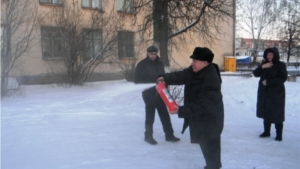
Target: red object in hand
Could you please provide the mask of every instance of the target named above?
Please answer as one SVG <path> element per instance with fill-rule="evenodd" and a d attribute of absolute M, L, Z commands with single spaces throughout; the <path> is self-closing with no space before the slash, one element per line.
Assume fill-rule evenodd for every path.
<path fill-rule="evenodd" d="M 157 90 L 160 96 L 166 105 L 170 112 L 171 110 L 172 112 L 177 110 L 178 105 L 177 104 L 173 99 L 169 93 L 164 83 L 158 83 L 156 86 L 156 90 Z"/>

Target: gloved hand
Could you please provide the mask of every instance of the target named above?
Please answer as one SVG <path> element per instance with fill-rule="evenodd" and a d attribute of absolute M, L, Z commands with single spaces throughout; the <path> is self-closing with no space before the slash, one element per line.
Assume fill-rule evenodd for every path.
<path fill-rule="evenodd" d="M 173 111 L 171 111 L 168 109 L 169 114 L 178 114 L 178 108 L 180 108 L 176 105 L 175 104 L 176 109 Z"/>

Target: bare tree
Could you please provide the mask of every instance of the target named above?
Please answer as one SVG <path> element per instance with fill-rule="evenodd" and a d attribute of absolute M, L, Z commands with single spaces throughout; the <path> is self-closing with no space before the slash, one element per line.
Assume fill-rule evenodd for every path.
<path fill-rule="evenodd" d="M 141 27 L 140 31 L 145 35 L 153 34 L 153 44 L 160 48 L 160 56 L 166 67 L 169 67 L 169 56 L 168 51 L 175 45 L 178 50 L 184 44 L 191 34 L 194 34 L 207 43 L 211 43 L 215 40 L 218 40 L 219 35 L 223 33 L 222 24 L 228 23 L 228 19 L 234 16 L 234 10 L 235 0 L 152 0 L 137 0 L 133 7 L 137 13 L 142 12 L 145 14 L 145 18 Z M 176 38 L 180 39 L 181 44 L 176 43 L 172 43 L 172 39 L 176 37 Z"/>
<path fill-rule="evenodd" d="M 9 94 L 9 79 L 11 75 L 11 71 L 15 68 L 18 63 L 19 58 L 34 45 L 33 41 L 37 31 L 36 32 L 38 21 L 37 10 L 37 6 L 36 1 L 28 0 L 6 0 L 1 2 L 1 27 L 2 31 L 1 46 L 1 97 L 5 96 Z"/>
<path fill-rule="evenodd" d="M 284 40 L 288 42 L 287 49 L 285 50 L 287 53 L 287 63 L 289 63 L 289 60 L 291 55 L 298 56 L 300 55 L 299 53 L 300 43 L 300 2 L 297 0 L 282 0 L 280 5 L 281 9 L 279 15 L 279 25 L 278 23 L 279 29 L 279 36 L 281 40 Z"/>
<path fill-rule="evenodd" d="M 92 74 L 99 64 L 110 63 L 109 58 L 117 55 L 117 40 L 118 34 L 117 30 L 122 26 L 119 17 L 115 14 L 113 8 L 111 11 L 91 10 L 89 12 L 85 12 L 82 10 L 81 3 L 75 0 L 72 1 L 66 2 L 63 7 L 53 8 L 51 11 L 42 23 L 45 29 L 42 29 L 42 40 L 43 38 L 43 33 L 48 34 L 50 32 L 53 39 L 57 36 L 61 36 L 59 43 L 53 45 L 52 48 L 56 50 L 56 54 L 47 54 L 47 51 L 43 53 L 43 57 L 45 58 L 63 60 L 64 64 L 65 72 L 69 79 L 69 84 L 74 85 L 82 85 Z M 43 46 L 52 45 L 42 41 Z"/>
<path fill-rule="evenodd" d="M 253 46 L 253 62 L 256 62 L 256 59 L 258 54 L 259 46 L 261 46 L 262 41 L 261 41 L 263 37 L 268 39 L 268 36 L 273 36 L 274 34 L 274 27 L 276 20 L 277 15 L 279 11 L 278 9 L 277 0 L 238 0 L 237 3 L 237 23 L 238 29 L 240 29 L 252 37 L 254 43 Z"/>

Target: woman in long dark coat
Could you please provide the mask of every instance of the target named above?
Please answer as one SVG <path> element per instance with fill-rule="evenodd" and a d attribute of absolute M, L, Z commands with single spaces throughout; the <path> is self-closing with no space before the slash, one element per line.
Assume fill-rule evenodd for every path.
<path fill-rule="evenodd" d="M 281 141 L 282 137 L 283 123 L 285 119 L 285 88 L 284 83 L 287 78 L 287 72 L 285 64 L 279 60 L 279 53 L 277 48 L 269 48 L 264 51 L 263 57 L 264 59 L 261 65 L 256 68 L 253 72 L 254 76 L 260 78 L 258 86 L 257 99 L 257 117 L 265 119 L 263 120 L 264 127 L 264 132 L 259 136 L 263 138 L 266 137 L 270 137 L 270 133 L 271 123 L 275 123 L 276 135 L 275 141 Z"/>

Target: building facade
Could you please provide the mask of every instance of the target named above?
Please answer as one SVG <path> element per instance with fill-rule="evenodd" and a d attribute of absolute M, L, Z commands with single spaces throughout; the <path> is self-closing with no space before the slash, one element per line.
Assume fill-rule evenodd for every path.
<path fill-rule="evenodd" d="M 239 45 L 236 46 L 236 55 L 249 55 L 249 56 L 253 54 L 254 50 L 255 46 L 254 48 L 255 43 L 257 43 L 257 51 L 259 56 L 262 56 L 262 52 L 266 49 L 268 48 L 275 47 L 279 49 L 283 49 L 287 48 L 288 43 L 287 41 L 279 40 L 272 40 L 260 39 L 260 40 L 248 38 L 237 38 L 236 40 L 237 42 L 235 43 Z"/>
<path fill-rule="evenodd" d="M 40 84 L 66 82 L 66 78 L 75 76 L 73 80 L 86 80 L 87 77 L 90 81 L 120 79 L 124 78 L 124 72 L 140 60 L 146 57 L 146 48 L 153 43 L 150 39 L 152 38 L 153 34 L 140 33 L 140 26 L 142 25 L 144 16 L 143 12 L 135 13 L 132 7 L 134 0 L 81 0 L 77 1 L 73 0 L 23 0 L 30 5 L 18 4 L 21 5 L 12 12 L 14 12 L 27 17 L 28 20 L 21 20 L 17 28 L 9 41 L 18 42 L 24 39 L 23 43 L 13 44 L 9 47 L 5 46 L 8 38 L 2 38 L 1 54 L 5 55 L 5 49 L 14 49 L 16 58 L 12 69 L 9 73 L 11 77 L 17 78 L 20 84 Z M 222 35 L 222 40 L 217 40 L 213 43 L 207 43 L 200 37 L 190 35 L 183 48 L 174 48 L 170 49 L 170 66 L 171 70 L 177 70 L 189 66 L 191 61 L 189 57 L 196 46 L 205 46 L 211 48 L 215 55 L 214 62 L 218 64 L 221 68 L 224 66 L 224 56 L 234 55 L 235 51 L 234 37 L 235 31 L 235 18 L 230 18 L 223 24 L 223 29 L 226 34 Z M 5 36 L 9 33 L 7 26 L 11 29 L 5 8 L 8 2 L 21 2 L 16 0 L 8 0 L 6 1 L 1 1 L 1 26 Z M 25 51 L 21 54 L 17 52 L 19 47 L 25 47 L 28 45 Z M 90 75 L 75 79 L 83 73 L 90 73 Z M 180 42 L 179 38 L 174 38 L 173 42 Z M 232 14 L 236 10 L 232 6 Z M 23 11 L 22 7 L 29 8 Z M 9 55 L 13 55 L 11 51 Z"/>

